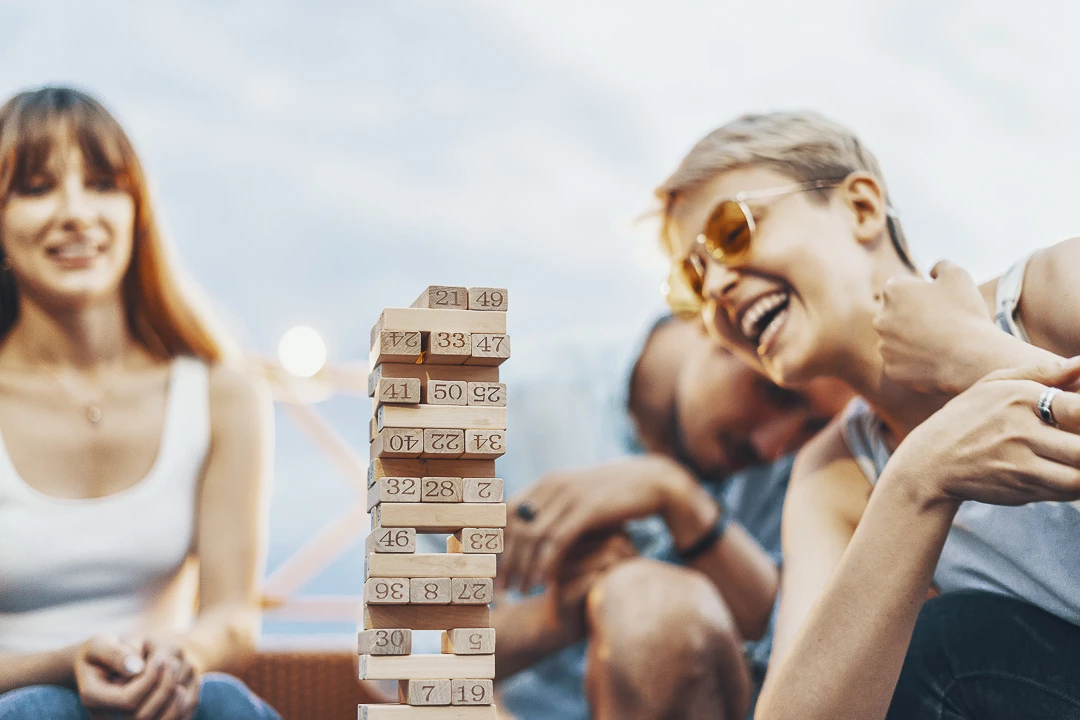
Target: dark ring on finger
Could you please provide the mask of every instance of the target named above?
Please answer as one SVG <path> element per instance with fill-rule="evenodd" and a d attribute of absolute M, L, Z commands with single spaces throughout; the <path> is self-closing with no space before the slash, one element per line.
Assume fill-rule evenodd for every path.
<path fill-rule="evenodd" d="M 537 510 L 532 504 L 527 501 L 523 501 L 517 508 L 516 513 L 519 518 L 526 522 L 531 522 L 537 517 Z"/>

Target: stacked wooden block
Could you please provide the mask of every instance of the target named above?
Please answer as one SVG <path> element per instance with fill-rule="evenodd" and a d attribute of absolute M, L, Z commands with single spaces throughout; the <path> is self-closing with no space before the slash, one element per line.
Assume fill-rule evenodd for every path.
<path fill-rule="evenodd" d="M 502 551 L 506 515 L 502 480 L 496 477 L 495 461 L 505 450 L 506 388 L 499 380 L 499 365 L 510 356 L 510 342 L 506 330 L 507 293 L 505 289 L 431 286 L 407 309 L 385 309 L 372 330 L 369 393 L 373 396 L 368 502 L 373 527 L 367 541 L 363 630 L 359 632 L 360 678 L 375 680 L 399 680 L 399 705 L 359 705 L 359 720 L 490 720 L 496 717 L 493 695 L 495 632 L 489 623 L 497 554 Z M 413 630 L 442 630 L 442 654 L 411 654 Z M 445 553 L 417 553 L 417 534 L 450 533 Z"/>

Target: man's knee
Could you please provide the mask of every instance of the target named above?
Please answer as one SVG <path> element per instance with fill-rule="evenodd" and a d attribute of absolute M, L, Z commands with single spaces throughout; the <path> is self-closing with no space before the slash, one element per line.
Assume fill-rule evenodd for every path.
<path fill-rule="evenodd" d="M 742 646 L 729 611 L 713 585 L 699 573 L 656 561 L 640 559 L 621 564 L 601 580 L 590 593 L 587 608 L 591 633 L 623 651 L 634 653 L 640 652 L 653 656 L 658 652 L 685 657 L 699 657 L 713 653 L 718 646 Z"/>
<path fill-rule="evenodd" d="M 0 695 L 0 720 L 25 720 L 29 718 L 39 718 L 53 720 L 89 720 L 89 714 L 82 704 L 77 693 L 69 688 L 47 685 L 36 685 L 22 688 Z"/>
<path fill-rule="evenodd" d="M 202 677 L 199 700 L 195 720 L 280 720 L 279 716 L 255 695 L 238 679 L 222 673 L 208 673 Z"/>
<path fill-rule="evenodd" d="M 594 691 L 611 693 L 641 708 L 655 706 L 656 711 L 684 703 L 699 703 L 711 697 L 710 717 L 742 717 L 749 702 L 750 682 L 742 652 L 742 644 L 728 609 L 713 585 L 699 573 L 652 560 L 640 559 L 621 564 L 598 583 L 590 593 L 587 606 L 590 632 L 589 679 Z"/>

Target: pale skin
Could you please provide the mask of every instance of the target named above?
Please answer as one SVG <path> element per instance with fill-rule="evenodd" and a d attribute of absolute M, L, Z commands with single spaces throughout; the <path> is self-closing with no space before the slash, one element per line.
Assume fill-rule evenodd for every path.
<path fill-rule="evenodd" d="M 866 173 L 854 173 L 820 203 L 798 193 L 755 209 L 759 227 L 747 255 L 726 265 L 710 262 L 705 280 L 706 324 L 723 343 L 782 383 L 828 374 L 846 381 L 868 400 L 898 441 L 905 438 L 873 492 L 833 424 L 799 453 L 784 519 L 785 570 L 781 588 L 781 606 L 769 677 L 755 713 L 758 718 L 882 718 L 887 710 L 913 628 L 957 507 L 965 500 L 1011 504 L 1080 498 L 1077 396 L 1061 396 L 1054 403 L 1062 430 L 1045 427 L 1033 410 L 1045 386 L 1073 387 L 1080 372 L 1062 359 L 1080 353 L 1080 331 L 1073 320 L 1080 311 L 1080 300 L 1068 270 L 1080 266 L 1080 242 L 1068 241 L 1037 254 L 1028 267 L 1020 314 L 1034 345 L 1028 345 L 997 330 L 991 320 L 995 282 L 978 289 L 963 272 L 944 264 L 930 281 L 920 279 L 897 255 L 885 234 L 885 203 L 879 183 Z M 771 170 L 752 167 L 721 174 L 678 202 L 673 220 L 683 248 L 689 248 L 715 204 L 737 192 L 789 185 L 793 178 Z M 758 298 L 776 290 L 789 294 L 789 313 L 772 339 L 762 346 L 740 330 L 741 313 Z M 1000 368 L 1017 368 L 983 380 L 979 379 Z"/>
<path fill-rule="evenodd" d="M 32 194 L 13 194 L 0 209 L 0 243 L 19 288 L 20 316 L 0 346 L 0 426 L 14 466 L 27 484 L 45 495 L 70 499 L 106 497 L 136 485 L 146 474 L 157 456 L 164 420 L 169 361 L 153 356 L 130 335 L 119 286 L 132 256 L 134 201 L 129 194 L 86 174 L 78 148 L 63 144 Z M 149 629 L 131 637 L 94 636 L 81 643 L 54 651 L 28 654 L 0 652 L 0 692 L 37 684 L 76 686 L 85 705 L 90 709 L 124 711 L 139 719 L 175 720 L 191 717 L 197 705 L 200 673 L 226 668 L 253 650 L 259 626 L 259 584 L 265 552 L 265 506 L 272 459 L 269 397 L 242 374 L 220 365 L 210 369 L 211 446 L 198 488 L 194 554 L 199 560 L 199 610 L 189 631 L 176 635 Z M 85 405 L 92 401 L 100 406 L 104 418 L 98 428 L 87 423 Z"/>

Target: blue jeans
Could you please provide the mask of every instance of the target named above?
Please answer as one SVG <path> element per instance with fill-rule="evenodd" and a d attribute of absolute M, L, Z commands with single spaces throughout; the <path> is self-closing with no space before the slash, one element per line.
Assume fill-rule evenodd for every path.
<path fill-rule="evenodd" d="M 221 673 L 208 673 L 201 678 L 199 703 L 193 720 L 281 720 L 279 715 L 250 691 L 245 685 L 235 678 Z M 90 715 L 73 689 L 57 686 L 37 685 L 22 688 L 0 695 L 0 720 L 89 720 Z"/>
<path fill-rule="evenodd" d="M 928 602 L 921 611 L 888 714 L 888 720 L 1043 720 L 1080 719 L 1080 628 L 1038 608 L 1013 599 L 982 592 L 947 593 Z"/>

